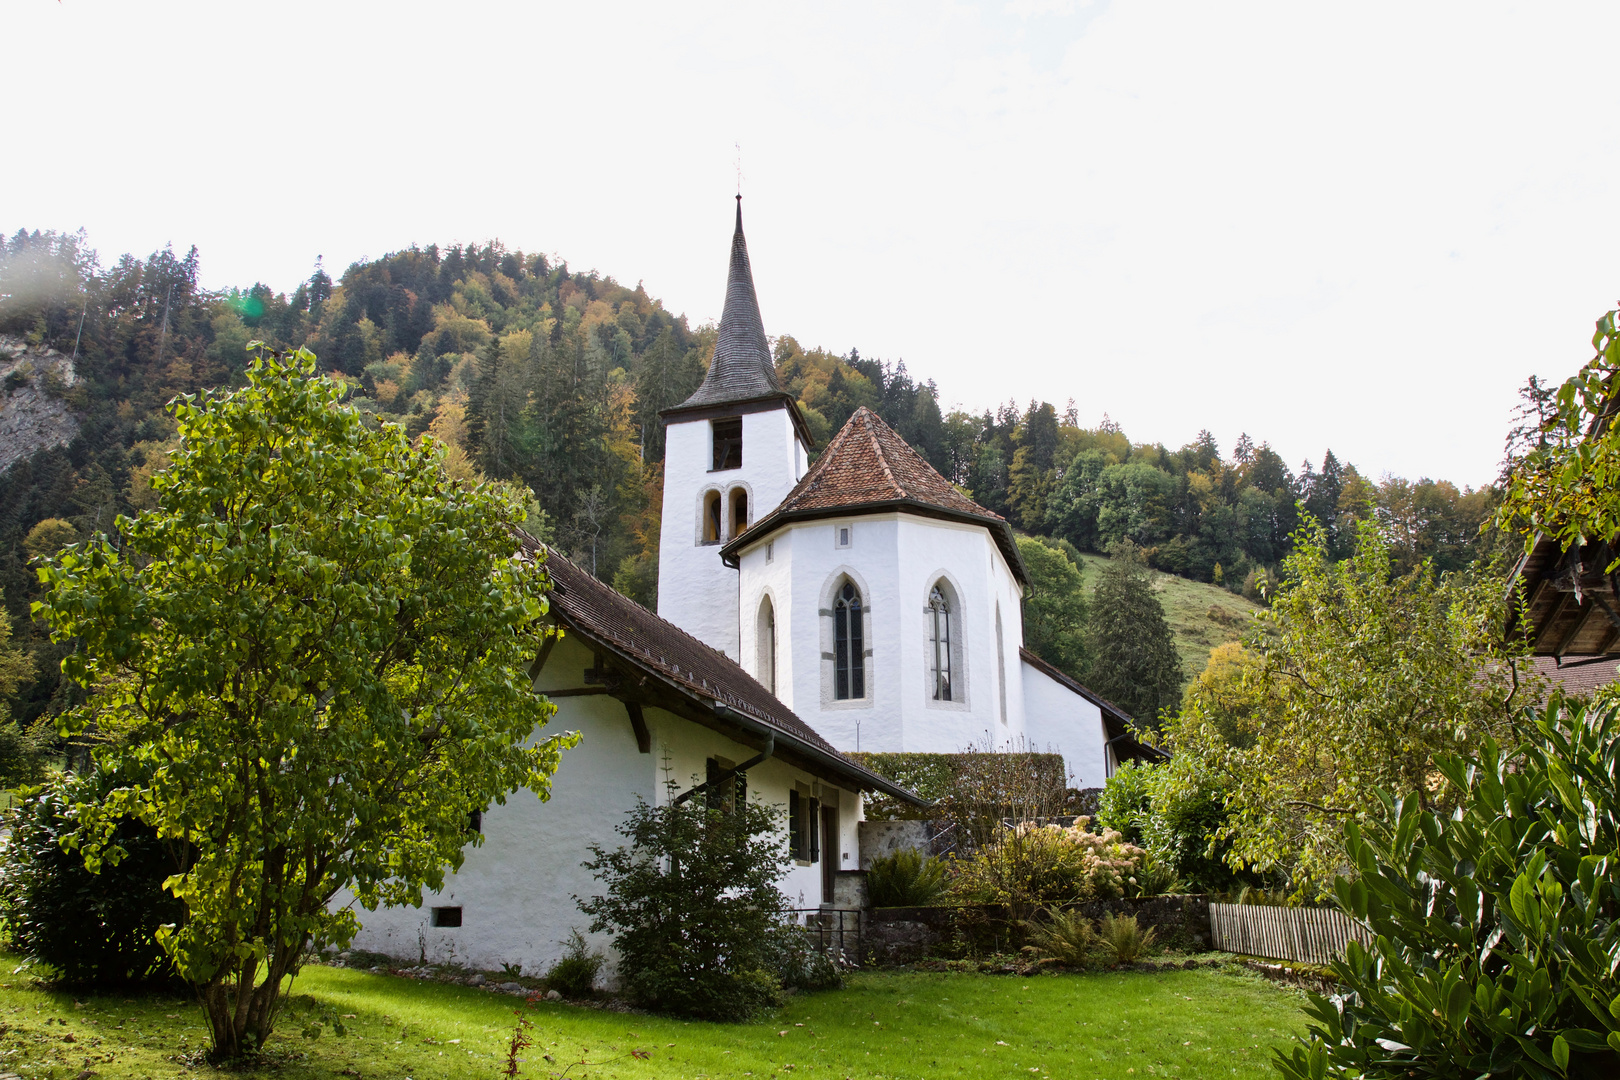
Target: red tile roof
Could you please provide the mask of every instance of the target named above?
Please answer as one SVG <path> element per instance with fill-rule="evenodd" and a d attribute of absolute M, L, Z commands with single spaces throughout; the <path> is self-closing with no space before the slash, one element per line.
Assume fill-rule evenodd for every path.
<path fill-rule="evenodd" d="M 1620 680 L 1616 658 L 1612 656 L 1604 657 L 1565 656 L 1561 666 L 1553 656 L 1537 656 L 1532 658 L 1532 667 L 1536 674 L 1546 677 L 1555 685 L 1561 687 L 1565 695 L 1573 697 L 1588 697 L 1600 688 Z"/>
<path fill-rule="evenodd" d="M 738 552 L 787 522 L 896 510 L 977 523 L 989 529 L 1019 581 L 1028 581 L 1010 526 L 1005 519 L 972 501 L 941 475 L 874 412 L 863 406 L 852 415 L 782 503 L 723 548 L 721 556 L 734 566 Z"/>

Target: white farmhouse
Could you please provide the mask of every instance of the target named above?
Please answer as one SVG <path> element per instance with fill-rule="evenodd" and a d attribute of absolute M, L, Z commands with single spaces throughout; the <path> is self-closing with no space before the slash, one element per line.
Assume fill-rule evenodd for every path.
<path fill-rule="evenodd" d="M 697 393 L 663 415 L 667 424 L 658 613 L 647 612 L 553 551 L 545 553 L 554 584 L 550 613 L 560 631 L 534 663 L 535 688 L 559 705 L 553 728 L 581 731 L 581 745 L 565 754 L 548 804 L 523 793 L 474 817 L 484 841 L 422 908 L 363 912 L 359 949 L 493 968 L 508 962 L 541 971 L 558 956 L 570 930 L 586 924 L 574 901 L 598 890 L 584 863 L 592 845 L 617 846 L 616 827 L 639 798 L 659 805 L 673 777 L 681 794 L 743 776 L 748 796 L 786 810 L 794 859 L 781 887 L 797 908 L 837 907 L 859 865 L 863 793 L 876 790 L 917 804 L 917 797 L 847 757 L 847 750 L 957 752 L 974 743 L 1062 752 L 1075 787 L 1099 787 L 1123 758 L 1154 753 L 1135 742 L 1126 715 L 1022 648 L 1022 600 L 1027 581 L 1010 526 L 954 488 L 874 413 L 861 408 L 819 454 L 792 398 L 779 384 L 759 315 L 738 206 L 724 310 L 711 367 Z"/>

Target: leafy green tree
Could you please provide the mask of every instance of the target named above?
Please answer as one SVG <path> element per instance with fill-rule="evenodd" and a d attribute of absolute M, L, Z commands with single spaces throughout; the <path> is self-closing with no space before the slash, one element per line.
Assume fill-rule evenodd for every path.
<path fill-rule="evenodd" d="M 41 779 L 49 756 L 55 750 L 53 732 L 48 722 L 38 721 L 25 728 L 12 716 L 11 701 L 21 686 L 33 678 L 34 660 L 13 642 L 10 616 L 0 603 L 0 787 L 9 788 Z"/>
<path fill-rule="evenodd" d="M 1086 628 L 1087 606 L 1082 570 L 1064 551 L 1039 539 L 1021 536 L 1018 540 L 1019 551 L 1030 577 L 1030 592 L 1024 607 L 1024 644 L 1034 653 L 1076 679 L 1085 680 L 1088 667 Z"/>
<path fill-rule="evenodd" d="M 1140 550 L 1127 540 L 1115 544 L 1110 550 L 1110 561 L 1099 571 L 1090 606 L 1089 638 L 1090 650 L 1089 687 L 1127 711 L 1142 724 L 1156 726 L 1160 711 L 1174 706 L 1181 694 L 1183 673 L 1163 607 L 1154 590 L 1151 573 Z"/>
<path fill-rule="evenodd" d="M 312 945 L 343 944 L 357 928 L 353 910 L 329 905 L 346 888 L 365 906 L 420 903 L 422 886 L 437 888 L 464 856 L 467 814 L 526 786 L 544 798 L 570 734 L 530 740 L 553 710 L 530 691 L 525 669 L 540 644 L 548 576 L 519 553 L 515 527 L 526 515 L 520 500 L 499 489 L 449 481 L 436 444 L 411 445 L 397 425 L 372 429 L 343 401 L 343 385 L 318 375 L 315 357 L 302 349 L 295 356 L 259 355 L 240 390 L 177 399 L 171 407 L 181 438 L 170 468 L 152 478 L 160 506 L 119 522 L 120 546 L 101 536 L 64 552 L 40 571 L 49 592 L 34 608 L 56 637 L 81 643 L 62 668 L 93 697 L 61 721 L 72 732 L 95 725 L 106 744 L 97 754 L 102 769 L 149 776 L 80 806 L 79 844 L 91 870 L 122 858 L 117 826 L 131 817 L 196 850 L 196 861 L 167 884 L 188 915 L 159 936 L 180 975 L 195 987 L 210 1022 L 214 1055 L 226 1059 L 261 1048 L 275 1025 L 280 988 Z"/>
<path fill-rule="evenodd" d="M 1226 829 L 1234 865 L 1287 877 L 1299 896 L 1321 895 L 1348 863 L 1342 840 L 1344 821 L 1363 821 L 1378 812 L 1377 790 L 1427 792 L 1437 758 L 1506 730 L 1512 704 L 1530 687 L 1500 643 L 1502 585 L 1492 577 L 1442 578 L 1427 566 L 1404 578 L 1391 576 L 1391 553 L 1376 524 L 1360 523 L 1353 557 L 1333 563 L 1324 530 L 1313 522 L 1298 533 L 1296 549 L 1283 563 L 1284 582 L 1248 637 L 1248 649 L 1263 659 L 1259 664 L 1240 658 L 1235 671 L 1196 688 L 1166 734 L 1175 753 L 1199 756 L 1227 777 L 1232 817 Z"/>
<path fill-rule="evenodd" d="M 1448 753 L 1436 760 L 1437 775 L 1399 801 L 1382 792 L 1376 821 L 1345 823 L 1345 849 L 1354 873 L 1335 880 L 1338 905 L 1376 935 L 1371 948 L 1354 941 L 1332 969 L 1343 993 L 1332 998 L 1312 994 L 1306 1044 L 1275 1052 L 1274 1063 L 1288 1080 L 1359 1077 L 1369 1080 L 1498 1076 L 1542 1079 L 1614 1076 L 1620 1047 L 1620 865 L 1613 856 L 1620 839 L 1620 725 L 1613 705 L 1598 710 L 1554 697 L 1539 714 L 1527 710 L 1516 746 L 1485 738 L 1474 753 Z"/>
<path fill-rule="evenodd" d="M 1539 532 L 1554 537 L 1566 551 L 1584 542 L 1607 540 L 1620 533 L 1620 428 L 1612 422 L 1620 407 L 1620 311 L 1610 311 L 1598 320 L 1593 342 L 1595 357 L 1554 391 L 1532 379 L 1526 390 L 1521 425 L 1509 436 L 1507 488 L 1496 518 L 1502 528 L 1523 532 L 1531 546 Z"/>
<path fill-rule="evenodd" d="M 624 990 L 632 1001 L 645 1008 L 712 1019 L 747 1020 L 777 1002 L 781 984 L 775 970 L 788 943 L 787 901 L 776 885 L 788 863 L 787 836 L 776 810 L 748 796 L 742 778 L 727 779 L 684 802 L 677 801 L 679 787 L 666 775 L 667 797 L 656 807 L 640 801 L 616 830 L 630 842 L 612 850 L 592 844 L 593 861 L 586 863 L 606 891 L 578 903 L 592 919 L 592 932 L 609 931 L 619 956 Z"/>

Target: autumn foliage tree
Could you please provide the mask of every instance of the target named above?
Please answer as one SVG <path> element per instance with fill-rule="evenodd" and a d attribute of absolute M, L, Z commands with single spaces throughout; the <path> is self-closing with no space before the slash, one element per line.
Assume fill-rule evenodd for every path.
<path fill-rule="evenodd" d="M 90 869 L 120 859 L 115 827 L 129 816 L 194 849 L 195 862 L 166 882 L 188 917 L 162 931 L 161 943 L 206 1007 L 215 1057 L 230 1058 L 261 1048 L 275 1026 L 280 989 L 312 946 L 345 943 L 358 927 L 352 908 L 330 904 L 345 889 L 363 905 L 415 904 L 462 860 L 468 813 L 526 787 L 544 798 L 569 735 L 530 740 L 553 710 L 531 692 L 525 670 L 540 643 L 549 580 L 543 568 L 519 558 L 515 526 L 525 518 L 521 501 L 503 490 L 449 479 L 435 443 L 413 444 L 397 425 L 372 426 L 344 402 L 344 385 L 319 375 L 313 354 L 261 355 L 248 368 L 243 389 L 179 398 L 171 406 L 180 439 L 170 467 L 152 478 L 159 506 L 118 522 L 119 545 L 103 535 L 64 550 L 40 571 L 47 594 L 34 610 L 60 640 L 78 641 L 63 670 L 92 697 L 61 720 L 69 730 L 98 730 L 102 769 L 142 777 L 77 810 L 81 824 L 75 839 Z"/>

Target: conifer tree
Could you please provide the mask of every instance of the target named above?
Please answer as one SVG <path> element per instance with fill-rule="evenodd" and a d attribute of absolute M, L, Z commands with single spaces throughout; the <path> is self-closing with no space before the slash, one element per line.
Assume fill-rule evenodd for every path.
<path fill-rule="evenodd" d="M 1099 572 L 1091 604 L 1089 633 L 1091 654 L 1089 687 L 1118 705 L 1143 724 L 1156 727 L 1160 710 L 1174 707 L 1179 699 L 1184 676 L 1162 605 L 1152 588 L 1151 575 L 1141 549 L 1126 539 L 1111 546 L 1109 563 Z"/>

